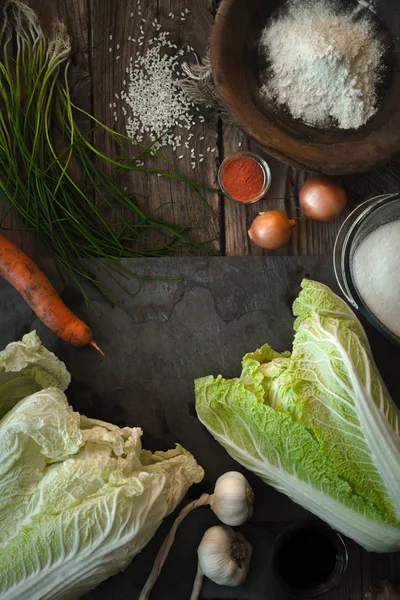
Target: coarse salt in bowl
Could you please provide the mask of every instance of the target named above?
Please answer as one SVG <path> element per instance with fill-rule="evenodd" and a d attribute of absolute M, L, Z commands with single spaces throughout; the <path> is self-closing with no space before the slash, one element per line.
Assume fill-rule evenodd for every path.
<path fill-rule="evenodd" d="M 400 229 L 400 193 L 398 194 L 388 194 L 372 198 L 359 205 L 349 216 L 343 224 L 336 239 L 334 254 L 334 265 L 336 277 L 340 287 L 347 300 L 386 337 L 400 348 L 400 237 L 398 233 Z"/>
<path fill-rule="evenodd" d="M 252 152 L 243 151 L 232 154 L 225 159 L 220 166 L 218 176 L 219 184 L 225 196 L 232 200 L 246 204 L 254 203 L 263 198 L 271 187 L 271 171 L 269 165 L 263 158 Z M 248 167 L 252 168 L 252 172 L 255 176 L 254 179 L 248 179 L 246 172 Z M 232 175 L 235 174 L 235 182 L 232 186 Z M 256 183 L 257 190 L 252 189 Z M 234 171 L 236 164 L 238 169 Z M 257 168 L 259 171 L 259 176 L 257 173 Z M 245 164 L 246 169 L 242 168 Z"/>

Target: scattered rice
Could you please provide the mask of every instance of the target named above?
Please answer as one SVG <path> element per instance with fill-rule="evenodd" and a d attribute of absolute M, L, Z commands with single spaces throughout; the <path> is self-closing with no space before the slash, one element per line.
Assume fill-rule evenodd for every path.
<path fill-rule="evenodd" d="M 137 39 L 128 36 L 128 41 L 135 44 L 135 54 L 129 58 L 129 66 L 125 67 L 124 90 L 114 96 L 122 102 L 121 110 L 125 119 L 126 133 L 133 143 L 152 143 L 156 152 L 167 145 L 176 151 L 181 148 L 189 149 L 192 170 L 196 168 L 198 163 L 204 162 L 204 155 L 191 146 L 190 141 L 195 137 L 191 131 L 196 125 L 205 123 L 205 118 L 200 113 L 199 109 L 176 82 L 186 77 L 180 65 L 185 61 L 185 54 L 194 52 L 193 46 L 187 45 L 185 50 L 171 41 L 169 32 L 162 29 L 157 19 L 146 25 L 146 32 L 143 25 L 148 21 L 143 17 L 139 28 L 140 34 Z M 179 18 L 184 22 L 191 11 L 186 8 L 181 13 Z M 136 16 L 141 16 L 141 1 L 137 0 Z M 175 15 L 171 11 L 167 17 L 175 20 Z M 207 152 L 214 152 L 216 148 L 207 147 Z M 180 153 L 178 157 L 181 161 L 186 156 Z M 202 135 L 197 140 L 204 141 L 206 136 Z M 118 121 L 118 115 L 114 111 L 114 120 Z M 147 45 L 143 48 L 146 35 Z M 116 49 L 120 50 L 120 45 L 116 44 Z M 114 60 L 121 59 L 119 54 Z M 190 56 L 188 63 L 194 58 Z M 109 106 L 115 108 L 115 103 Z M 135 17 L 133 11 L 130 16 Z"/>

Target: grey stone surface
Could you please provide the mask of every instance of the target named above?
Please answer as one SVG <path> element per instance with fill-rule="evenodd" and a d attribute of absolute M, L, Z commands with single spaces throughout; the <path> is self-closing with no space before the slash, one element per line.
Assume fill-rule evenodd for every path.
<path fill-rule="evenodd" d="M 0 281 L 0 347 L 35 328 L 46 345 L 65 361 L 74 379 L 67 396 L 74 408 L 85 414 L 121 425 L 140 426 L 144 429 L 143 446 L 150 449 L 166 449 L 178 441 L 193 453 L 207 473 L 204 482 L 189 491 L 190 499 L 212 489 L 216 478 L 229 469 L 242 470 L 210 436 L 197 419 L 194 407 L 193 379 L 206 375 L 222 373 L 226 377 L 238 376 L 243 355 L 267 342 L 278 350 L 290 349 L 293 336 L 291 306 L 304 276 L 319 280 L 337 290 L 330 258 L 267 257 L 258 259 L 233 258 L 157 259 L 147 262 L 153 277 L 182 277 L 180 281 L 143 281 L 140 293 L 133 295 L 138 289 L 134 279 L 123 281 L 129 292 L 123 292 L 112 278 L 101 275 L 104 282 L 121 301 L 113 308 L 90 291 L 97 314 L 85 306 L 73 286 L 60 280 L 51 262 L 47 261 L 42 266 L 58 283 L 63 298 L 93 329 L 96 341 L 107 355 L 104 361 L 92 348 L 74 349 L 55 338 L 36 318 L 17 293 L 5 281 Z M 254 571 L 247 591 L 240 598 L 263 598 L 259 589 L 269 590 L 271 600 L 281 598 L 277 589 L 272 596 L 268 567 L 268 554 L 278 523 L 310 517 L 308 513 L 252 475 L 246 473 L 256 493 L 256 510 L 248 533 L 258 544 L 265 544 L 265 567 Z M 179 600 L 188 598 L 196 568 L 196 548 L 207 525 L 216 521 L 207 509 L 201 509 L 181 529 L 173 552 L 154 595 L 154 599 Z M 136 598 L 164 535 L 170 524 L 169 520 L 150 544 L 125 573 L 107 582 L 88 597 L 93 600 L 109 598 Z M 367 325 L 379 367 L 392 393 L 398 397 L 399 386 L 396 370 L 400 354 Z M 129 261 L 129 268 L 141 273 L 143 262 Z M 206 590 L 205 597 L 212 598 L 212 592 Z"/>

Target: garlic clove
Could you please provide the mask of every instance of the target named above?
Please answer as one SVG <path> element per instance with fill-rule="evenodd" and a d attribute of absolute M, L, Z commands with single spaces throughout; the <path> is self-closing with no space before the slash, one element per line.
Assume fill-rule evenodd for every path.
<path fill-rule="evenodd" d="M 210 505 L 213 511 L 220 520 L 226 525 L 235 526 L 241 525 L 251 518 L 253 512 L 254 494 L 246 478 L 241 473 L 234 471 L 226 473 L 219 478 L 216 483 L 214 492 L 210 500 Z"/>
<path fill-rule="evenodd" d="M 243 535 L 227 526 L 214 526 L 206 531 L 200 544 L 198 550 L 198 554 L 199 566 L 202 572 L 211 580 L 217 584 L 233 587 L 241 585 L 246 581 L 252 553 L 252 547 L 246 540 Z"/>

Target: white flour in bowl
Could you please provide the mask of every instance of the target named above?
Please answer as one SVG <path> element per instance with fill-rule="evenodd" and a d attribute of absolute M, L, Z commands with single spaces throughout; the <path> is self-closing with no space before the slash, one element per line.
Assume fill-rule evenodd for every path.
<path fill-rule="evenodd" d="M 354 282 L 359 294 L 370 311 L 384 326 L 400 338 L 400 220 L 396 220 L 379 227 L 365 238 L 355 251 L 353 259 L 352 272 Z"/>
<path fill-rule="evenodd" d="M 262 93 L 267 100 L 286 107 L 294 118 L 315 126 L 327 126 L 333 123 L 343 129 L 356 129 L 366 123 L 377 110 L 377 89 L 384 47 L 372 20 L 358 9 L 342 10 L 329 0 L 290 0 L 286 11 L 268 24 L 262 35 L 261 46 L 270 63 Z"/>

